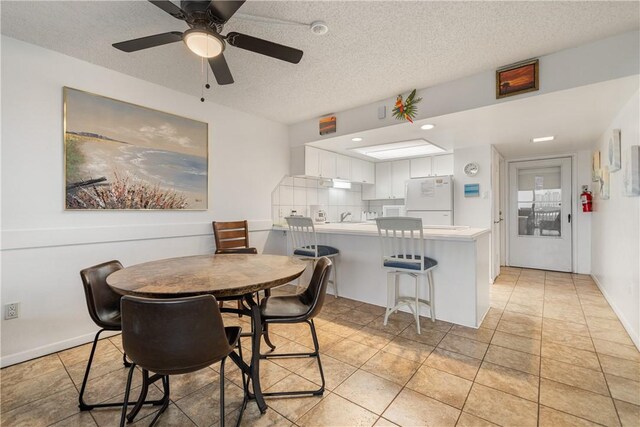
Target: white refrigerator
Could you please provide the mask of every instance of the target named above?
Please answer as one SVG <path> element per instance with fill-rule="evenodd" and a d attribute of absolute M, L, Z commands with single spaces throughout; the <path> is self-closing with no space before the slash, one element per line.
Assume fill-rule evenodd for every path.
<path fill-rule="evenodd" d="M 439 176 L 407 180 L 405 202 L 406 216 L 421 218 L 424 226 L 434 225 L 447 226 L 453 225 L 453 176 Z"/>

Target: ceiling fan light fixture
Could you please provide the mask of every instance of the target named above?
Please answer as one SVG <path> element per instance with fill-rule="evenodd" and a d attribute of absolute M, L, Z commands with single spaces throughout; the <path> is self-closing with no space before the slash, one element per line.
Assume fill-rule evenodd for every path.
<path fill-rule="evenodd" d="M 183 35 L 183 41 L 192 52 L 201 57 L 210 58 L 217 56 L 223 52 L 225 46 L 223 40 L 215 33 L 201 29 L 189 29 Z"/>

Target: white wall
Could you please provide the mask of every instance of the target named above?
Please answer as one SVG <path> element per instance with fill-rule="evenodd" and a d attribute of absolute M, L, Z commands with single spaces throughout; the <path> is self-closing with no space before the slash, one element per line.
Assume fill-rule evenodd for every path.
<path fill-rule="evenodd" d="M 576 193 L 573 199 L 575 207 L 575 228 L 574 226 L 575 244 L 574 271 L 580 274 L 591 274 L 591 213 L 582 212 L 582 207 L 580 197 L 583 185 L 587 185 L 591 192 L 594 187 L 591 181 L 592 156 L 590 150 L 583 150 L 576 153 L 574 157 L 574 175 L 576 182 Z"/>
<path fill-rule="evenodd" d="M 454 225 L 465 225 L 473 227 L 490 228 L 492 223 L 491 190 L 491 173 L 492 157 L 491 146 L 477 146 L 473 147 L 454 149 Z M 464 197 L 464 184 L 480 184 L 480 197 Z M 473 161 L 479 165 L 479 173 L 473 177 L 468 177 L 464 172 L 464 166 Z"/>
<path fill-rule="evenodd" d="M 592 228 L 591 244 L 592 249 L 591 258 L 592 275 L 637 346 L 640 347 L 640 197 L 627 197 L 623 195 L 622 178 L 623 171 L 621 170 L 610 174 L 610 200 L 602 200 L 597 191 L 591 220 Z M 640 144 L 639 118 L 640 114 L 640 92 L 636 92 L 615 118 L 597 143 L 596 148 L 601 151 L 603 164 L 608 164 L 608 145 L 609 137 L 613 129 L 621 129 L 622 162 L 624 168 L 624 157 L 629 146 Z"/>
<path fill-rule="evenodd" d="M 637 74 L 640 58 L 638 31 L 632 31 L 540 57 L 540 90 L 520 95 L 520 99 Z M 510 101 L 509 98 L 495 99 L 495 70 L 488 70 L 473 75 L 427 88 L 418 88 L 418 95 L 424 98 L 418 109 L 417 120 L 423 119 Z M 337 132 L 329 135 L 318 136 L 318 118 L 307 120 L 291 125 L 289 133 L 292 146 L 302 145 L 306 143 L 381 127 L 397 125 L 398 121 L 392 115 L 390 110 L 395 101 L 395 96 L 345 111 L 336 112 L 337 124 Z M 387 117 L 381 120 L 377 118 L 378 106 L 387 105 Z"/>
<path fill-rule="evenodd" d="M 252 245 L 273 252 L 280 251 L 279 243 L 271 239 L 271 192 L 289 168 L 289 144 L 286 126 L 180 93 L 54 52 L 2 36 L 2 183 L 2 303 L 21 301 L 20 319 L 1 322 L 2 366 L 89 341 L 96 328 L 87 314 L 79 273 L 82 268 L 111 259 L 119 259 L 126 265 L 159 258 L 212 252 L 213 248 L 210 220 L 250 219 Z M 62 98 L 63 85 L 191 118 L 209 123 L 209 209 L 205 211 L 177 212 L 64 212 Z M 197 85 L 199 76 L 185 76 Z M 215 102 L 215 86 L 209 98 Z"/>

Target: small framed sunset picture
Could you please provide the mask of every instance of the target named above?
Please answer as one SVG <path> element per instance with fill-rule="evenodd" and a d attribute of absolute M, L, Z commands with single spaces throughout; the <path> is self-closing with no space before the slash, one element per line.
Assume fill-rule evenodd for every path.
<path fill-rule="evenodd" d="M 503 67 L 496 71 L 496 99 L 538 90 L 539 88 L 539 60 L 535 59 Z"/>

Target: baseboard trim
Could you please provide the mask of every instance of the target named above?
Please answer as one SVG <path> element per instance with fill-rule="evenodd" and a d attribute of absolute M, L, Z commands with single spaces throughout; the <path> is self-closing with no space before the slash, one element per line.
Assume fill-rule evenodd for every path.
<path fill-rule="evenodd" d="M 91 342 L 92 342 L 97 331 L 80 336 L 57 342 L 21 352 L 1 357 L 0 360 L 0 367 L 3 368 L 16 364 L 44 356 Z M 112 336 L 119 334 L 121 332 L 115 331 L 105 331 L 100 338 Z"/>
<path fill-rule="evenodd" d="M 633 342 L 637 349 L 640 351 L 640 337 L 634 335 L 631 328 L 629 323 L 618 308 L 599 281 L 595 275 L 591 274 L 590 275 L 618 318 Z"/>

